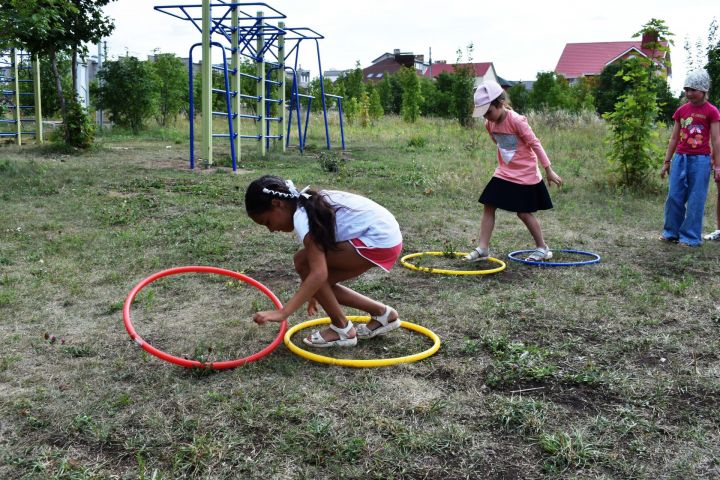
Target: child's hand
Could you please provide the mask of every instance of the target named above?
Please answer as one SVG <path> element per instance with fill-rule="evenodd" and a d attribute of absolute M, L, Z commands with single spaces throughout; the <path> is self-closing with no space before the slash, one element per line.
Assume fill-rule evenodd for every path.
<path fill-rule="evenodd" d="M 268 322 L 281 322 L 286 319 L 285 315 L 279 310 L 274 310 L 272 311 L 264 311 L 258 312 L 253 315 L 252 320 L 256 323 L 260 325 L 264 324 Z"/>
<path fill-rule="evenodd" d="M 558 175 L 550 168 L 549 167 L 546 171 L 547 175 L 547 179 L 549 183 L 553 183 L 560 187 L 562 186 L 563 182 L 562 178 Z"/>
<path fill-rule="evenodd" d="M 307 311 L 308 315 L 312 316 L 316 315 L 318 311 L 317 307 L 317 303 L 316 299 L 313 297 L 308 301 L 307 306 Z"/>
<path fill-rule="evenodd" d="M 716 183 L 720 184 L 720 167 L 716 167 L 718 168 L 714 168 L 714 180 Z"/>
<path fill-rule="evenodd" d="M 665 178 L 670 169 L 670 163 L 668 162 L 664 162 L 660 174 L 661 178 Z"/>

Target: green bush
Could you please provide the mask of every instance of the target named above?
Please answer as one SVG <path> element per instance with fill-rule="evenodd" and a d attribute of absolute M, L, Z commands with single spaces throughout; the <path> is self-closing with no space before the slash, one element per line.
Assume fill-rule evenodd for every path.
<path fill-rule="evenodd" d="M 77 101 L 70 101 L 67 106 L 67 121 L 64 127 L 64 135 L 65 143 L 69 146 L 81 149 L 87 149 L 92 145 L 95 137 L 95 124 L 88 114 L 87 110 Z"/>

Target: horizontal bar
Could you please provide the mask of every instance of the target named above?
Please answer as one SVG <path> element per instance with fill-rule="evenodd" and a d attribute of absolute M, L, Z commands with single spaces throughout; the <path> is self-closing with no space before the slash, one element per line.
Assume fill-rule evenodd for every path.
<path fill-rule="evenodd" d="M 241 77 L 254 79 L 258 81 L 260 80 L 260 77 L 242 72 L 240 74 Z"/>

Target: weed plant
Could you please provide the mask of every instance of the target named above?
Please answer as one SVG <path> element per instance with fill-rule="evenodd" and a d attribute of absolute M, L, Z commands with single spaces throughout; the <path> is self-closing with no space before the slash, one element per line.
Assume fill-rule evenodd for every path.
<path fill-rule="evenodd" d="M 188 171 L 187 124 L 134 136 L 115 129 L 98 132 L 99 146 L 79 156 L 35 145 L 0 147 L 0 478 L 17 479 L 311 479 L 720 478 L 720 359 L 718 355 L 720 243 L 689 249 L 658 242 L 666 187 L 658 178 L 644 191 L 615 188 L 607 173 L 607 128 L 595 118 L 548 120 L 536 115 L 530 121 L 566 185 L 550 189 L 555 209 L 537 214 L 551 249 L 571 248 L 598 252 L 601 263 L 579 268 L 540 268 L 509 262 L 506 270 L 491 276 L 457 277 L 417 272 L 397 266 L 389 275 L 376 269 L 347 284 L 395 308 L 403 319 L 429 328 L 443 339 L 440 351 L 424 361 L 387 368 L 353 369 L 316 364 L 294 355 L 282 345 L 266 358 L 230 371 L 187 370 L 151 357 L 130 340 L 123 326 L 122 305 L 133 285 L 159 270 L 182 265 L 212 265 L 244 273 L 266 284 L 284 302 L 299 286 L 291 259 L 298 246 L 291 235 L 272 234 L 246 217 L 242 198 L 249 182 L 266 172 L 293 179 L 297 185 L 347 190 L 369 196 L 395 213 L 404 234 L 404 251 L 467 251 L 476 245 L 482 206 L 476 200 L 497 165 L 496 149 L 481 125 L 466 129 L 445 120 L 421 118 L 414 125 L 386 116 L 373 127 L 346 126 L 347 151 L 327 153 L 322 118 L 313 117 L 304 154 L 299 153 L 295 137 L 286 153 L 274 148 L 260 158 L 256 141 L 243 142 L 238 174 L 230 174 L 227 142 L 215 144 L 216 164 Z M 252 312 L 269 307 L 269 300 L 248 285 L 215 275 L 188 274 L 163 278 L 141 290 L 130 309 L 136 330 L 153 344 L 173 354 L 209 361 L 254 353 L 274 339 L 278 325 L 257 326 L 250 321 Z M 321 352 L 333 356 L 370 359 L 409 355 L 430 347 L 427 338 L 403 329 L 348 349 Z M 496 258 L 533 245 L 528 232 L 514 214 L 499 212 L 490 250 Z M 340 145 L 336 117 L 331 117 L 332 146 Z M 327 168 L 318 158 L 342 159 L 339 169 Z M 713 198 L 707 204 L 705 225 L 712 228 Z M 293 325 L 308 318 L 302 310 L 288 319 Z"/>

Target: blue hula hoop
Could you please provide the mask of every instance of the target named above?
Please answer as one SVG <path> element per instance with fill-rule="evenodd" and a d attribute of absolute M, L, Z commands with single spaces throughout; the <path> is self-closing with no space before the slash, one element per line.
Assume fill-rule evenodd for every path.
<path fill-rule="evenodd" d="M 562 262 L 538 261 L 528 260 L 516 257 L 516 255 L 532 253 L 535 250 L 520 250 L 514 251 L 508 254 L 508 258 L 516 262 L 532 265 L 550 267 L 564 267 L 588 265 L 592 264 L 599 263 L 601 259 L 600 255 L 596 254 L 597 253 L 568 249 L 562 249 L 555 252 L 575 254 L 591 257 L 589 260 L 576 262 Z"/>

